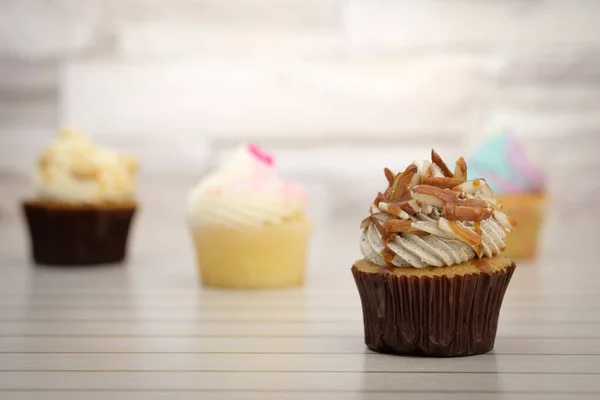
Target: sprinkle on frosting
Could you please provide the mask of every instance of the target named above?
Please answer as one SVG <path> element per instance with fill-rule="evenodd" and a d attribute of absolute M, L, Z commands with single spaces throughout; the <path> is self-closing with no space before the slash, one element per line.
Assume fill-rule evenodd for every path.
<path fill-rule="evenodd" d="M 42 200 L 69 203 L 96 204 L 134 202 L 135 178 L 137 163 L 135 159 L 97 145 L 84 135 L 72 129 L 63 129 L 55 140 L 41 153 L 34 174 L 34 183 L 37 189 L 38 197 Z"/>
<path fill-rule="evenodd" d="M 202 180 L 198 184 L 192 191 L 188 199 L 188 215 L 192 224 L 199 225 L 216 224 L 236 228 L 251 226 L 257 226 L 280 223 L 303 216 L 306 210 L 307 198 L 303 191 L 293 183 L 282 179 L 278 176 L 274 166 L 274 157 L 266 152 L 256 145 L 248 145 L 238 149 L 233 156 L 208 176 Z"/>
<path fill-rule="evenodd" d="M 256 157 L 256 159 L 257 159 L 262 162 L 269 166 L 273 166 L 274 164 L 274 157 L 271 155 L 265 152 L 258 146 L 254 144 L 250 144 L 247 148 L 249 153 Z"/>
<path fill-rule="evenodd" d="M 484 179 L 467 180 L 467 164 L 462 157 L 456 162 L 453 173 L 436 151 L 432 149 L 431 162 L 426 161 L 421 169 L 416 162 L 408 166 L 403 172 L 396 174 L 386 168 L 384 173 L 388 182 L 388 188 L 377 196 L 369 211 L 370 215 L 361 222 L 362 235 L 360 244 L 361 252 L 368 261 L 381 265 L 421 268 L 431 266 L 447 266 L 467 261 L 474 258 L 490 257 L 502 252 L 506 233 L 516 227 L 517 223 L 501 211 L 503 205 L 495 199 L 492 191 Z"/>

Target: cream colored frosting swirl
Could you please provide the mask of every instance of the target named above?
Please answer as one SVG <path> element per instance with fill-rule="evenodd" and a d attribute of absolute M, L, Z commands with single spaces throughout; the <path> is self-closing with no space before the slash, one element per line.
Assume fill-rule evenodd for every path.
<path fill-rule="evenodd" d="M 188 199 L 188 218 L 193 225 L 205 225 L 216 224 L 236 228 L 277 224 L 285 221 L 303 217 L 305 213 L 307 204 L 307 196 L 293 183 L 283 180 L 278 176 L 274 167 L 273 158 L 254 145 L 249 145 L 238 149 L 230 159 L 210 175 L 201 181 L 191 192 Z"/>
<path fill-rule="evenodd" d="M 493 194 L 483 179 L 466 181 L 466 163 L 460 157 L 453 174 L 436 153 L 432 150 L 432 163 L 425 162 L 422 168 L 415 162 L 402 173 L 395 175 L 386 169 L 389 186 L 385 193 L 380 193 L 370 209 L 370 215 L 361 224 L 360 250 L 366 260 L 379 265 L 422 268 L 432 266 L 439 267 L 448 266 L 468 261 L 475 258 L 491 257 L 500 253 L 504 248 L 505 234 L 516 226 L 516 222 L 501 212 L 502 205 L 494 198 Z"/>
<path fill-rule="evenodd" d="M 134 201 L 135 181 L 135 175 L 137 163 L 135 159 L 97 145 L 87 137 L 76 131 L 69 129 L 64 129 L 41 154 L 38 160 L 33 179 L 37 191 L 38 199 L 64 203 L 84 204 L 129 203 Z"/>

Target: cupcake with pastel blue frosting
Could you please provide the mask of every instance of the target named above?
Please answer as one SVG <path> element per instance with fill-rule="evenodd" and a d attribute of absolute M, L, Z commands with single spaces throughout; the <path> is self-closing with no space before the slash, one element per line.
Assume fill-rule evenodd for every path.
<path fill-rule="evenodd" d="M 535 163 L 533 159 L 517 136 L 506 129 L 497 132 L 475 148 L 468 161 L 470 177 L 486 176 L 486 181 L 498 200 L 503 204 L 503 211 L 512 216 L 520 222 L 519 231 L 507 238 L 505 254 L 514 259 L 531 259 L 535 258 L 545 213 L 547 200 L 546 190 L 547 184 L 547 178 L 543 170 Z"/>

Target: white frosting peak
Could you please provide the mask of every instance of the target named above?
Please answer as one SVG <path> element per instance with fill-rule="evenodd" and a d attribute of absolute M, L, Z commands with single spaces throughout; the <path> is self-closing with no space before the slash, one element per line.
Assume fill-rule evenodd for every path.
<path fill-rule="evenodd" d="M 197 225 L 218 224 L 233 227 L 256 226 L 281 223 L 285 220 L 301 216 L 305 213 L 307 200 L 305 194 L 293 183 L 283 180 L 277 175 L 271 156 L 263 152 L 256 146 L 250 145 L 238 149 L 231 158 L 199 183 L 191 192 L 188 199 L 188 216 L 192 224 Z"/>
<path fill-rule="evenodd" d="M 130 202 L 134 201 L 135 175 L 137 164 L 136 160 L 132 158 L 97 145 L 85 136 L 71 129 L 64 129 L 40 155 L 33 177 L 38 197 L 43 200 L 70 203 L 99 204 L 108 203 Z"/>

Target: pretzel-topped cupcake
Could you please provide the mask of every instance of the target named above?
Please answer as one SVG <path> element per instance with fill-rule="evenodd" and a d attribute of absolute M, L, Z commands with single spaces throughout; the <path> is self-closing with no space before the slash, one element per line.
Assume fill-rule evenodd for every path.
<path fill-rule="evenodd" d="M 421 168 L 416 162 L 408 166 L 403 172 L 396 174 L 387 168 L 383 169 L 389 185 L 383 193 L 379 192 L 369 209 L 369 216 L 361 222 L 360 250 L 365 258 L 355 263 L 352 270 L 362 299 L 366 342 L 371 349 L 384 352 L 442 356 L 456 356 L 485 353 L 493 347 L 501 301 L 515 266 L 513 262 L 499 254 L 504 250 L 506 233 L 516 227 L 516 221 L 502 212 L 502 205 L 495 197 L 484 179 L 467 180 L 467 166 L 464 158 L 458 158 L 453 173 L 433 149 L 430 162 L 426 161 Z"/>

